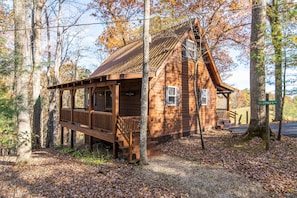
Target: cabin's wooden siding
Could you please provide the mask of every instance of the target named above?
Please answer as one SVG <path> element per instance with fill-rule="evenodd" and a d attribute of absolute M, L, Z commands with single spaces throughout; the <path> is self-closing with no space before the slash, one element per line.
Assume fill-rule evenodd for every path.
<path fill-rule="evenodd" d="M 193 86 L 194 80 L 193 76 L 194 72 L 194 63 L 192 60 L 185 58 L 182 59 L 181 45 L 178 45 L 173 54 L 168 60 L 165 66 L 156 77 L 152 79 L 150 83 L 149 102 L 149 132 L 154 137 L 187 133 L 193 133 L 198 130 L 196 113 L 195 109 L 194 84 Z M 199 62 L 198 81 L 197 81 L 199 89 L 208 89 L 210 93 L 210 104 L 206 106 L 201 106 L 200 115 L 201 113 L 201 122 L 203 129 L 215 126 L 216 93 L 215 87 L 211 79 L 208 71 L 203 62 Z M 177 106 L 165 106 L 165 86 L 177 86 L 180 90 L 180 104 Z"/>
<path fill-rule="evenodd" d="M 104 87 L 102 88 L 96 88 L 94 95 L 95 99 L 94 97 L 94 110 L 97 111 L 103 111 L 104 113 L 105 109 L 105 90 L 108 88 L 104 88 Z"/>
<path fill-rule="evenodd" d="M 141 100 L 141 88 L 142 80 L 140 79 L 136 79 L 132 80 L 127 80 L 121 81 L 120 88 L 120 116 L 140 116 Z M 135 95 L 130 95 L 129 97 L 129 93 L 133 93 Z"/>

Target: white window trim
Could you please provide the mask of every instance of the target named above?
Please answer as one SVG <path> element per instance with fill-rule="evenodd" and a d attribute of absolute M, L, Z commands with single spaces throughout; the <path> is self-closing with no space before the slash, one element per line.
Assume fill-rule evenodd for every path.
<path fill-rule="evenodd" d="M 201 105 L 204 106 L 205 106 L 210 104 L 210 93 L 208 89 L 202 89 L 201 92 Z"/>
<path fill-rule="evenodd" d="M 165 105 L 168 106 L 177 106 L 179 105 L 179 101 L 180 97 L 179 87 L 175 86 L 166 86 L 165 89 Z M 170 97 L 173 97 L 174 99 L 174 103 L 170 103 L 169 100 Z M 169 93 L 169 89 L 173 89 L 172 88 L 174 89 L 174 94 L 171 94 Z"/>

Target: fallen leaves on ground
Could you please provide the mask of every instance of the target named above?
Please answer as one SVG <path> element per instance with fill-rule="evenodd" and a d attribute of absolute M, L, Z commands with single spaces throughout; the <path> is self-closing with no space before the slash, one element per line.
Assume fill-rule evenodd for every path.
<path fill-rule="evenodd" d="M 176 189 L 167 189 L 156 182 L 147 183 L 139 172 L 134 170 L 139 167 L 119 161 L 115 161 L 110 163 L 99 165 L 87 165 L 66 154 L 61 154 L 53 150 L 46 149 L 46 150 L 34 152 L 33 159 L 30 165 L 16 166 L 14 157 L 0 157 L 0 197 L 163 197 L 179 197 L 183 194 L 174 190 Z"/>
<path fill-rule="evenodd" d="M 0 197 L 151 197 L 194 197 L 200 192 L 201 197 L 246 197 L 252 196 L 257 197 L 267 197 L 259 183 L 275 197 L 297 197 L 297 139 L 282 136 L 282 141 L 272 141 L 270 150 L 266 151 L 261 139 L 255 138 L 248 142 L 240 143 L 240 137 L 226 131 L 208 131 L 204 133 L 206 149 L 202 151 L 199 136 L 189 137 L 176 140 L 160 145 L 161 150 L 168 156 L 174 156 L 174 158 L 155 158 L 155 161 L 145 168 L 117 160 L 99 165 L 89 165 L 81 162 L 68 154 L 62 154 L 52 149 L 39 150 L 34 152 L 32 161 L 29 165 L 15 166 L 16 157 L 0 157 Z"/>
<path fill-rule="evenodd" d="M 197 161 L 201 164 L 221 166 L 229 170 L 229 171 L 238 173 L 252 180 L 260 182 L 264 188 L 277 196 L 288 196 L 297 197 L 297 138 L 292 138 L 283 136 L 281 141 L 271 140 L 271 148 L 267 152 L 265 149 L 265 145 L 260 138 L 253 138 L 252 140 L 245 142 L 241 141 L 242 137 L 223 130 L 211 130 L 204 133 L 204 138 L 206 149 L 202 151 L 201 147 L 200 136 L 175 140 L 162 145 L 162 151 L 168 154 Z"/>

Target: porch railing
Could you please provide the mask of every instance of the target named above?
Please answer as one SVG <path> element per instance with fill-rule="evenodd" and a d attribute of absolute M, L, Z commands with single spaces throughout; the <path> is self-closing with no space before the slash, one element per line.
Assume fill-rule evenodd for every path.
<path fill-rule="evenodd" d="M 110 131 L 112 130 L 112 113 L 110 112 L 103 112 L 93 111 L 92 114 L 92 128 L 100 129 Z"/>
<path fill-rule="evenodd" d="M 219 120 L 233 120 L 233 123 L 236 125 L 237 114 L 236 111 L 229 111 L 225 109 L 217 109 L 216 112 L 218 121 Z"/>
<path fill-rule="evenodd" d="M 62 110 L 61 108 L 60 116 L 60 120 L 63 121 L 71 121 L 71 109 L 69 108 L 63 108 Z"/>
<path fill-rule="evenodd" d="M 80 124 L 88 126 L 89 124 L 89 111 L 88 111 L 81 109 L 74 109 L 73 112 L 73 122 L 76 123 L 80 123 Z"/>
<path fill-rule="evenodd" d="M 72 113 L 72 109 L 68 108 L 63 108 L 62 110 L 61 108 L 60 120 L 63 121 L 77 123 L 83 125 L 84 125 L 89 128 L 100 129 L 98 130 L 110 132 L 112 129 L 112 113 L 110 112 L 101 112 L 93 111 L 89 112 L 88 110 L 80 109 L 73 109 L 73 116 Z"/>

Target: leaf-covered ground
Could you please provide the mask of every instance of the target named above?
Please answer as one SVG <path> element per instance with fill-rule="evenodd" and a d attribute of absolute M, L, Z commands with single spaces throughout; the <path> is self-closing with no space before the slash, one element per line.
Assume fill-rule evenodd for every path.
<path fill-rule="evenodd" d="M 32 163 L 20 167 L 15 165 L 15 157 L 0 157 L 0 197 L 297 197 L 297 175 L 296 171 L 297 163 L 296 155 L 297 147 L 296 139 L 284 137 L 281 142 L 274 141 L 271 150 L 267 152 L 263 149 L 262 142 L 258 138 L 243 144 L 238 143 L 239 137 L 234 137 L 230 132 L 222 131 L 210 131 L 205 134 L 206 150 L 201 151 L 199 138 L 191 137 L 173 141 L 162 145 L 161 149 L 165 154 L 152 158 L 148 166 L 131 165 L 117 160 L 99 165 L 88 165 L 79 161 L 68 154 L 62 154 L 54 150 L 49 149 L 34 151 Z"/>
<path fill-rule="evenodd" d="M 283 136 L 281 141 L 272 140 L 269 151 L 265 151 L 265 146 L 263 142 L 260 138 L 256 138 L 244 143 L 241 141 L 242 137 L 231 133 L 228 131 L 208 131 L 204 136 L 205 140 L 206 150 L 202 150 L 201 147 L 200 136 L 196 136 L 196 138 L 185 138 L 169 142 L 162 147 L 163 152 L 176 156 L 199 162 L 201 164 L 214 165 L 223 167 L 232 172 L 238 173 L 254 181 L 260 182 L 266 190 L 267 190 L 277 197 L 297 197 L 297 138 L 292 138 Z"/>

